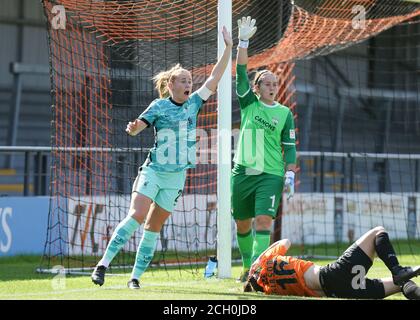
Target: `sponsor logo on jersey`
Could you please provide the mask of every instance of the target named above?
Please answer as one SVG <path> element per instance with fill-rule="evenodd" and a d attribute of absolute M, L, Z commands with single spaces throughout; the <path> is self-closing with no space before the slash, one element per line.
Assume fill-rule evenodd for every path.
<path fill-rule="evenodd" d="M 272 124 L 258 116 L 255 116 L 255 121 L 256 121 L 264 127 L 271 130 L 271 131 L 275 131 L 276 128 L 275 125 Z"/>

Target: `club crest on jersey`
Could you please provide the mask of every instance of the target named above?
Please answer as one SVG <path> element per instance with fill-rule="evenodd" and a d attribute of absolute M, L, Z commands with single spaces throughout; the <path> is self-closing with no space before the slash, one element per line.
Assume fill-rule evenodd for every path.
<path fill-rule="evenodd" d="M 295 130 L 291 129 L 293 130 L 290 130 L 290 139 L 295 139 Z"/>
<path fill-rule="evenodd" d="M 279 121 L 277 118 L 273 117 L 272 119 L 272 123 L 276 126 L 278 125 Z"/>

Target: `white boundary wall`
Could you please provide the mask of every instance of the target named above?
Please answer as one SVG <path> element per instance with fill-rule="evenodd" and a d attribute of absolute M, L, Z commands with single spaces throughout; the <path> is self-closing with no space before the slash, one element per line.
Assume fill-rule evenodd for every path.
<path fill-rule="evenodd" d="M 297 193 L 291 201 L 284 200 L 282 226 L 282 238 L 288 238 L 294 243 L 314 244 L 319 243 L 350 242 L 355 240 L 368 230 L 376 226 L 384 226 L 389 233 L 391 239 L 406 239 L 413 238 L 420 239 L 420 194 L 398 194 L 370 193 L 339 193 L 335 194 L 317 193 Z"/>

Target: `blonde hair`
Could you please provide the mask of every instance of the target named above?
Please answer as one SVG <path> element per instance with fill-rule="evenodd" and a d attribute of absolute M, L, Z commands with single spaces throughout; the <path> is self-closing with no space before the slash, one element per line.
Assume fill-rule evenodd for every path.
<path fill-rule="evenodd" d="M 263 79 L 261 79 L 264 74 L 271 73 L 273 73 L 266 69 L 262 70 L 260 70 L 255 74 L 254 81 L 253 80 L 254 86 L 255 86 L 259 85 L 262 80 Z"/>
<path fill-rule="evenodd" d="M 167 71 L 163 71 L 154 76 L 153 79 L 156 88 L 159 94 L 159 97 L 162 99 L 170 97 L 170 93 L 169 91 L 168 84 L 174 80 L 177 75 L 183 71 L 187 71 L 188 73 L 188 70 L 184 69 L 179 63 Z"/>

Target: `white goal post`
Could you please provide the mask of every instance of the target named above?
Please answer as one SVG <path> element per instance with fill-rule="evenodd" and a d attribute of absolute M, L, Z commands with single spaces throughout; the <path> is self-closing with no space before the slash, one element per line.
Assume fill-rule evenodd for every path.
<path fill-rule="evenodd" d="M 219 84 L 218 93 L 218 159 L 217 182 L 217 233 L 218 231 L 217 240 L 218 278 L 231 278 L 231 262 L 232 258 L 231 249 L 231 222 L 230 187 L 231 165 L 231 133 L 232 95 L 231 91 L 232 85 L 232 78 L 231 73 L 232 68 L 231 59 Z M 218 59 L 222 55 L 225 47 L 223 37 L 221 33 L 222 28 L 224 25 L 231 34 L 232 30 L 232 0 L 218 0 Z"/>

